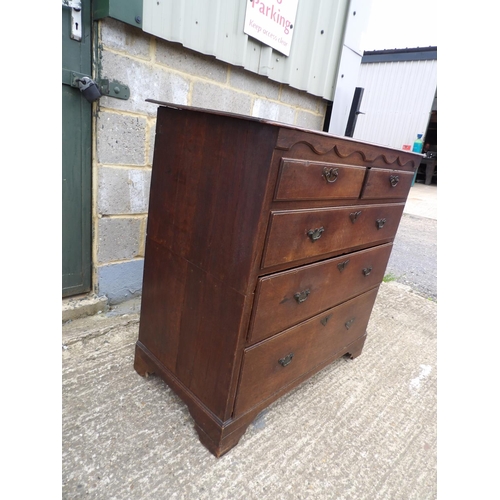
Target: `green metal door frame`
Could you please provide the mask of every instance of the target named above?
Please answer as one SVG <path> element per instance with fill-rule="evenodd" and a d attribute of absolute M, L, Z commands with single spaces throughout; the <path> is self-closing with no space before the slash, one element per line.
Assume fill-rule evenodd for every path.
<path fill-rule="evenodd" d="M 92 282 L 92 262 L 91 257 L 92 233 L 91 222 L 92 218 L 91 197 L 92 143 L 92 105 L 84 99 L 79 90 L 70 84 L 66 76 L 72 73 L 92 75 L 92 27 L 91 0 L 81 0 L 81 26 L 77 27 L 81 34 L 81 40 L 71 39 L 72 6 L 63 0 L 62 15 L 62 188 L 62 293 L 63 297 L 90 292 Z"/>

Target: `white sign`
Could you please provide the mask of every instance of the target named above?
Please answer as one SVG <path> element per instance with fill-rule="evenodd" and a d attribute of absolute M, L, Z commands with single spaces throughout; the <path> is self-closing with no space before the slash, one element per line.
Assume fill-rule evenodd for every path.
<path fill-rule="evenodd" d="M 293 27 L 295 22 L 298 0 L 247 0 L 244 33 L 255 38 L 285 55 L 289 56 L 294 28 Z"/>

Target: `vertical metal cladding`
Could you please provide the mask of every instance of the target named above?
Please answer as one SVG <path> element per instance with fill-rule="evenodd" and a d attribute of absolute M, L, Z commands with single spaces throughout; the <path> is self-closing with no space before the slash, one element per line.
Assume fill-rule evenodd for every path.
<path fill-rule="evenodd" d="M 361 63 L 357 86 L 365 89 L 360 109 L 364 114 L 359 115 L 354 134 L 354 138 L 400 149 L 406 144 L 413 144 L 417 133 L 425 133 L 427 128 L 437 83 L 437 60 L 420 60 L 416 61 L 403 61 L 368 63 Z"/>
<path fill-rule="evenodd" d="M 185 47 L 204 54 L 213 56 L 217 59 L 267 77 L 275 81 L 329 100 L 333 100 L 349 4 L 349 0 L 299 0 L 290 55 L 286 56 L 243 33 L 247 0 L 185 0 L 181 2 L 172 0 L 144 0 L 143 31 L 168 41 L 181 43 Z"/>

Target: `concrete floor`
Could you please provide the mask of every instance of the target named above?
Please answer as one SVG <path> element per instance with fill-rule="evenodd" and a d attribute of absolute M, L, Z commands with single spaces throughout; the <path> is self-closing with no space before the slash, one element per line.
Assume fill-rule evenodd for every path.
<path fill-rule="evenodd" d="M 218 460 L 201 445 L 186 407 L 158 377 L 141 378 L 133 369 L 134 344 L 138 333 L 140 299 L 105 312 L 63 324 L 62 382 L 62 499 L 124 499 L 171 500 L 267 499 L 424 500 L 437 498 L 437 391 L 436 328 L 437 304 L 412 291 L 410 287 L 392 282 L 382 283 L 368 328 L 368 336 L 363 353 L 356 360 L 340 359 L 272 405 L 249 428 L 237 447 Z M 415 184 L 407 205 L 414 212 L 435 213 L 435 187 Z"/>
<path fill-rule="evenodd" d="M 404 209 L 404 213 L 437 220 L 437 212 L 438 208 L 437 199 L 437 185 L 434 184 L 430 185 L 425 185 L 424 183 L 416 182 L 411 188 Z"/>
<path fill-rule="evenodd" d="M 252 424 L 237 446 L 222 458 L 216 459 L 200 444 L 187 408 L 158 377 L 141 378 L 133 369 L 134 343 L 137 337 L 139 316 L 135 314 L 109 317 L 100 315 L 70 322 L 63 327 L 63 421 L 62 490 L 64 499 L 286 499 L 436 499 L 436 305 L 396 283 L 383 283 L 368 328 L 368 336 L 362 356 L 354 360 L 341 359 L 271 406 L 261 418 Z"/>

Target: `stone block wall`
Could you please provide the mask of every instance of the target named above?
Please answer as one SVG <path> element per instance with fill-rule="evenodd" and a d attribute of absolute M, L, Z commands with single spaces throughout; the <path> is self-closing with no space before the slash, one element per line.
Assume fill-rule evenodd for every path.
<path fill-rule="evenodd" d="M 93 238 L 94 290 L 97 294 L 106 296 L 112 305 L 141 294 L 148 205 L 155 132 L 156 105 L 146 102 L 147 98 L 261 117 L 322 131 L 327 102 L 323 99 L 292 88 L 185 48 L 181 45 L 156 38 L 135 27 L 107 18 L 98 23 L 98 61 L 102 78 L 119 81 L 130 87 L 130 98 L 126 101 L 103 96 L 98 102 L 94 127 L 93 204 Z"/>

